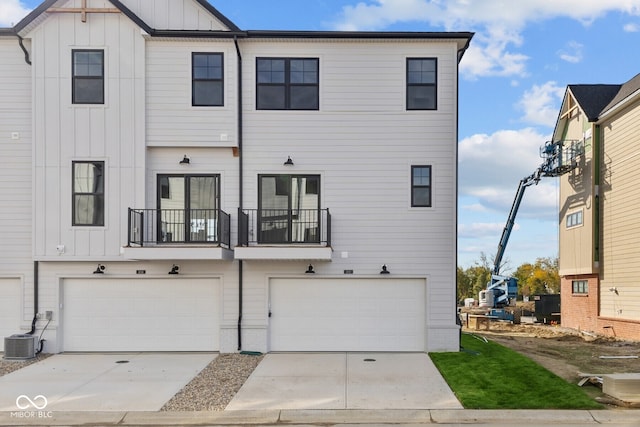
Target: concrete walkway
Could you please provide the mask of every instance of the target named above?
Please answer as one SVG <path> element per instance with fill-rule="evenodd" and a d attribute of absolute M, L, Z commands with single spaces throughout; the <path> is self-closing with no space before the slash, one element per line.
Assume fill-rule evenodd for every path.
<path fill-rule="evenodd" d="M 269 353 L 263 360 L 229 404 L 225 410 L 314 409 L 462 409 L 461 405 L 426 353 Z"/>
<path fill-rule="evenodd" d="M 18 411 L 20 407 L 25 407 L 25 412 L 38 411 L 38 407 L 54 412 L 65 411 L 157 411 L 199 372 L 218 356 L 217 354 L 187 353 L 146 353 L 118 354 L 56 354 L 42 361 L 0 377 L 0 411 Z"/>

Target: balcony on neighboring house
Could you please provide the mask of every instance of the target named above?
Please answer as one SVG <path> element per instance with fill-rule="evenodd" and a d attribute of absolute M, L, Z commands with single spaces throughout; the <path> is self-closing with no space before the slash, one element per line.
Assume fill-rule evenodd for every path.
<path fill-rule="evenodd" d="M 230 215 L 219 209 L 140 209 L 128 208 L 128 244 L 123 249 L 124 259 L 149 260 L 196 260 L 209 259 L 227 260 L 233 257 L 230 248 Z"/>
<path fill-rule="evenodd" d="M 331 260 L 331 215 L 328 209 L 245 209 L 238 212 L 238 245 L 235 249 L 235 255 L 236 259 L 253 260 Z"/>

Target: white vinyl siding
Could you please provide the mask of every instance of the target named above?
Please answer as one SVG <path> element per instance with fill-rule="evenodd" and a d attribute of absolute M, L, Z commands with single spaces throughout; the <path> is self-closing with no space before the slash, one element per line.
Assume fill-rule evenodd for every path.
<path fill-rule="evenodd" d="M 31 283 L 33 270 L 32 249 L 32 144 L 32 87 L 31 79 L 32 67 L 26 63 L 24 54 L 17 44 L 17 38 L 12 37 L 0 37 L 0 133 L 0 242 L 0 292 L 3 296 L 0 324 L 5 335 L 0 335 L 0 339 L 7 334 L 20 333 L 18 326 L 22 326 L 23 316 L 30 320 L 32 313 L 32 292 L 28 286 L 24 298 L 24 310 L 21 309 L 22 298 L 18 292 L 22 292 L 21 283 L 15 276 L 22 277 L 22 283 Z M 31 43 L 25 39 L 25 47 L 31 50 Z"/>
<path fill-rule="evenodd" d="M 179 30 L 224 31 L 229 29 L 217 19 L 201 6 L 195 2 L 190 0 L 169 0 L 165 2 L 161 2 L 146 0 L 122 0 L 122 3 L 151 27 L 156 29 Z"/>
<path fill-rule="evenodd" d="M 147 41 L 147 90 L 146 95 L 148 124 L 146 142 L 148 146 L 184 147 L 228 147 L 237 145 L 237 84 L 237 65 L 235 48 L 232 41 L 198 43 L 152 41 Z M 196 53 L 220 53 L 224 56 L 223 67 L 223 106 L 207 107 L 192 105 L 192 55 Z"/>

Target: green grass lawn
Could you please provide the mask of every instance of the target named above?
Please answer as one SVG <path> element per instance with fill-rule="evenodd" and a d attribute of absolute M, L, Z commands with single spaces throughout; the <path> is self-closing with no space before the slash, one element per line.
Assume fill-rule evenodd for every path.
<path fill-rule="evenodd" d="M 595 409 L 603 407 L 593 400 L 578 386 L 570 383 L 550 372 L 530 359 L 512 350 L 491 341 L 487 343 L 469 334 L 463 334 L 461 344 L 464 351 L 453 353 L 430 353 L 431 358 L 464 407 L 468 409 Z"/>

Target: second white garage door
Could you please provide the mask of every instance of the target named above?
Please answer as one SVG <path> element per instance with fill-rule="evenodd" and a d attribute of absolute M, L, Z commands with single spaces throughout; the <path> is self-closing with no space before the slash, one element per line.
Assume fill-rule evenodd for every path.
<path fill-rule="evenodd" d="M 217 351 L 219 347 L 220 307 L 220 280 L 216 278 L 141 279 L 98 278 L 94 279 L 67 279 L 63 280 L 62 337 L 64 351 Z"/>
<path fill-rule="evenodd" d="M 269 335 L 270 351 L 425 351 L 425 290 L 426 284 L 424 279 L 366 279 L 362 278 L 344 279 L 337 278 L 313 279 L 278 278 L 270 280 L 270 318 Z"/>

